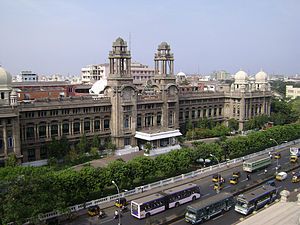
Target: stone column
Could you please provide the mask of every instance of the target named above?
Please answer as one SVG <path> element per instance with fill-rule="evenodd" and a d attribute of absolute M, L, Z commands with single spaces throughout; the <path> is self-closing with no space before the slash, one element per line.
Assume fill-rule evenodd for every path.
<path fill-rule="evenodd" d="M 280 202 L 287 202 L 287 200 L 290 194 L 290 192 L 286 190 L 284 190 L 280 192 L 280 196 L 281 196 Z"/>
<path fill-rule="evenodd" d="M 62 136 L 63 135 L 62 122 L 59 122 L 58 126 L 59 132 L 59 136 Z"/>
<path fill-rule="evenodd" d="M 90 123 L 91 127 L 91 132 L 94 133 L 94 118 L 92 118 Z"/>
<path fill-rule="evenodd" d="M 71 121 L 69 124 L 69 134 L 72 135 L 74 134 L 74 121 Z M 71 124 L 70 125 L 70 123 L 71 123 Z"/>
<path fill-rule="evenodd" d="M 298 199 L 297 204 L 298 205 L 300 205 L 300 192 L 297 196 Z"/>
<path fill-rule="evenodd" d="M 84 120 L 80 119 L 80 134 L 83 134 L 83 121 Z"/>
<path fill-rule="evenodd" d="M 20 145 L 21 141 L 19 140 L 21 140 L 20 135 L 19 118 L 18 117 L 13 120 L 13 138 L 14 144 L 13 149 L 16 155 L 16 156 L 20 156 L 21 154 L 21 149 Z"/>
<path fill-rule="evenodd" d="M 38 139 L 37 128 L 37 124 L 34 123 L 34 140 L 37 140 Z"/>
<path fill-rule="evenodd" d="M 7 135 L 6 124 L 6 120 L 4 119 L 2 124 L 3 126 L 3 140 L 4 146 L 3 144 L 4 148 L 4 152 L 5 158 L 8 154 L 7 149 L 8 151 L 7 146 Z"/>
<path fill-rule="evenodd" d="M 49 136 L 49 125 L 47 121 L 45 127 L 46 125 L 46 137 L 48 140 Z"/>

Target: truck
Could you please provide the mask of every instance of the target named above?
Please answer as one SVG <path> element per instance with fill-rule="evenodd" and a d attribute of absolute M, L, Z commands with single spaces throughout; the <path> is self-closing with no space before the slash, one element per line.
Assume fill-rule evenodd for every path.
<path fill-rule="evenodd" d="M 291 147 L 290 150 L 290 161 L 291 163 L 295 163 L 297 162 L 299 157 L 300 157 L 300 149 L 296 147 Z"/>

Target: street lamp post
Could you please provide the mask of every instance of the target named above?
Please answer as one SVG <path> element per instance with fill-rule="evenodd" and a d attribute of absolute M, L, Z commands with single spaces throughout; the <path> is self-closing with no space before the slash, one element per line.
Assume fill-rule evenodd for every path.
<path fill-rule="evenodd" d="M 278 160 L 278 157 L 276 157 L 276 168 L 275 166 L 276 174 L 278 173 L 279 164 L 278 166 L 279 163 Z M 280 144 L 274 139 L 270 138 L 269 140 L 273 141 L 278 145 Z"/>
<path fill-rule="evenodd" d="M 116 181 L 112 181 L 112 185 L 113 183 L 114 185 L 117 189 L 119 198 L 119 204 L 121 202 L 120 197 L 120 195 L 119 188 L 115 182 Z M 121 220 L 120 207 L 118 209 L 118 215 L 119 219 L 118 217 L 119 220 L 118 225 L 121 225 Z"/>
<path fill-rule="evenodd" d="M 217 193 L 221 192 L 220 191 L 220 182 L 221 176 L 219 177 L 220 174 L 218 174 L 218 183 L 217 181 L 218 186 Z M 216 159 L 219 166 L 220 166 L 219 160 L 218 159 L 215 155 L 211 154 L 210 155 L 210 156 L 215 158 Z"/>

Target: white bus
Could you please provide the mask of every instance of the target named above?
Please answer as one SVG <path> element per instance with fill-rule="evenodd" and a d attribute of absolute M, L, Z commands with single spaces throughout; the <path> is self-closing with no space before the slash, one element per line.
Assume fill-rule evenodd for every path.
<path fill-rule="evenodd" d="M 272 161 L 271 162 L 271 158 L 268 154 L 267 156 L 263 156 L 258 158 L 250 159 L 244 162 L 243 165 L 243 170 L 247 172 L 252 172 L 266 167 L 270 165 Z"/>
<path fill-rule="evenodd" d="M 251 190 L 242 194 L 238 196 L 236 200 L 235 211 L 245 215 L 251 214 L 254 210 L 257 210 L 272 202 L 277 198 L 278 194 L 277 193 L 277 189 L 274 187 L 269 185 L 265 185 L 252 190 Z"/>
<path fill-rule="evenodd" d="M 197 185 L 192 183 L 188 183 L 180 186 L 165 190 L 161 192 L 144 197 L 131 201 L 131 214 L 135 217 L 141 219 L 155 214 L 163 211 L 170 208 L 177 207 L 180 205 L 200 198 L 200 189 Z"/>

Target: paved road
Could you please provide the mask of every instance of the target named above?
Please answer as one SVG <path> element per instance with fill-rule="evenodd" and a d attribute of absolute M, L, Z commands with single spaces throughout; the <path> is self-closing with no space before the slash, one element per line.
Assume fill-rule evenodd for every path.
<path fill-rule="evenodd" d="M 231 176 L 233 171 L 242 171 L 242 167 L 228 168 L 220 174 L 226 179 L 226 184 L 223 191 L 232 192 L 242 189 L 261 181 L 268 177 L 271 177 L 275 172 L 275 168 L 277 164 L 277 160 L 273 159 L 272 165 L 268 169 L 268 173 L 266 174 L 262 171 L 251 174 L 251 180 L 249 181 L 246 180 L 246 173 L 242 172 L 242 177 L 241 175 L 240 182 L 236 185 L 231 185 L 227 182 Z M 177 208 L 168 210 L 163 213 L 156 215 L 150 217 L 149 219 L 139 220 L 131 216 L 129 212 L 124 213 L 122 217 L 122 225 L 149 224 L 168 224 L 163 221 L 169 220 L 180 215 L 183 215 L 186 208 L 187 204 L 185 204 Z M 97 224 L 114 225 L 118 224 L 118 220 L 113 219 L 114 207 L 111 207 L 104 210 L 108 217 L 99 220 L 95 217 L 89 217 L 85 215 L 76 220 L 77 221 L 66 223 L 72 225 L 82 225 Z M 216 193 L 213 189 L 213 184 L 211 180 L 211 176 L 207 176 L 192 182 L 197 184 L 201 187 L 202 197 L 199 201 L 201 201 L 201 199 L 210 197 Z M 232 224 L 237 221 L 242 216 L 236 213 L 232 210 L 224 215 L 207 222 L 206 224 Z M 278 161 L 282 168 L 283 169 L 289 168 L 290 164 L 289 159 L 289 152 L 287 147 L 282 153 L 282 157 Z M 283 185 L 287 185 L 288 188 L 293 188 L 300 184 L 291 184 L 290 180 L 291 176 L 290 175 L 286 181 L 277 184 L 280 189 Z M 172 223 L 177 225 L 186 224 L 182 219 L 180 221 Z"/>

